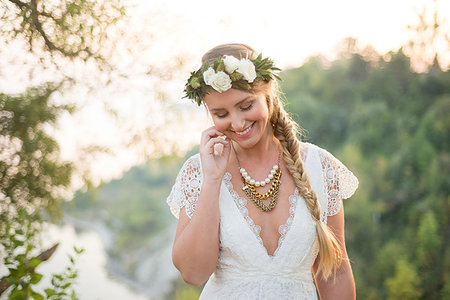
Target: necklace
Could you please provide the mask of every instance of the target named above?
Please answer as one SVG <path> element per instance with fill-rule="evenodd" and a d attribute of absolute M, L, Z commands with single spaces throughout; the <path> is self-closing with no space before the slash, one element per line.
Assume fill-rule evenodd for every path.
<path fill-rule="evenodd" d="M 281 175 L 280 160 L 281 154 L 279 151 L 278 160 L 278 164 L 274 165 L 268 176 L 262 181 L 257 181 L 251 178 L 251 177 L 245 169 L 241 167 L 241 165 L 235 149 L 232 142 L 232 147 L 236 157 L 239 167 L 243 183 L 242 189 L 257 207 L 266 212 L 271 210 L 275 207 L 277 200 L 281 183 L 280 179 Z M 266 193 L 262 194 L 257 191 L 256 188 L 270 183 L 272 181 L 270 189 Z M 270 199 L 268 204 L 264 204 L 263 200 Z"/>

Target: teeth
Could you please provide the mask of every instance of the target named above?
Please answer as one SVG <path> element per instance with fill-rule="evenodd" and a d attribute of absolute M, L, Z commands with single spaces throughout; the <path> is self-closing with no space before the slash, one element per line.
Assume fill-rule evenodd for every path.
<path fill-rule="evenodd" d="M 250 127 L 245 130 L 241 132 L 234 132 L 239 135 L 243 135 L 249 132 L 252 127 L 251 125 Z"/>

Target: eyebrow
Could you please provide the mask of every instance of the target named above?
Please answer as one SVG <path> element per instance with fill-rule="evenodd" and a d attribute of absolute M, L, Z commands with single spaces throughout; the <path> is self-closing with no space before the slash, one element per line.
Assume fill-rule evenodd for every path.
<path fill-rule="evenodd" d="M 244 102 L 250 98 L 254 98 L 255 97 L 254 95 L 250 95 L 241 100 L 237 103 L 236 102 L 235 107 L 240 105 Z M 225 108 L 214 108 L 209 110 L 212 111 L 210 112 L 225 110 Z"/>

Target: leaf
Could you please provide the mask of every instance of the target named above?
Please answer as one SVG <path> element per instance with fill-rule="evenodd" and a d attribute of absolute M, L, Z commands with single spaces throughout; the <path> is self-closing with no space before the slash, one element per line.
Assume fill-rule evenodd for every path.
<path fill-rule="evenodd" d="M 246 82 L 242 80 L 240 81 L 238 81 L 232 82 L 232 87 L 237 89 L 246 90 L 250 90 L 251 88 L 251 86 Z"/>
<path fill-rule="evenodd" d="M 221 72 L 225 71 L 225 65 L 223 59 L 221 59 L 217 67 L 218 68 L 215 68 L 217 72 Z"/>
<path fill-rule="evenodd" d="M 65 289 L 66 289 L 71 286 L 71 284 L 73 283 L 69 282 L 65 284 L 60 288 Z"/>
<path fill-rule="evenodd" d="M 58 274 L 54 274 L 54 278 L 55 278 L 61 281 L 63 280 L 63 277 L 62 276 Z"/>
<path fill-rule="evenodd" d="M 38 273 L 32 273 L 31 276 L 30 282 L 31 284 L 35 284 L 39 283 L 43 276 L 42 274 Z"/>
<path fill-rule="evenodd" d="M 243 79 L 243 75 L 241 73 L 235 72 L 231 74 L 230 77 L 232 81 L 237 81 Z"/>
<path fill-rule="evenodd" d="M 217 71 L 217 69 L 220 63 L 221 59 L 220 57 L 215 60 L 213 65 L 213 69 Z"/>
<path fill-rule="evenodd" d="M 41 264 L 42 261 L 36 257 L 33 257 L 28 264 L 30 267 L 34 268 L 38 266 L 40 264 Z"/>
<path fill-rule="evenodd" d="M 34 291 L 31 291 L 31 296 L 36 300 L 44 300 L 45 298 L 40 294 Z"/>
<path fill-rule="evenodd" d="M 48 288 L 44 290 L 48 298 L 49 297 L 56 295 L 56 293 L 54 289 L 52 289 Z"/>
<path fill-rule="evenodd" d="M 14 300 L 21 300 L 26 299 L 26 298 L 25 294 L 23 290 L 14 289 L 9 296 L 9 299 Z"/>

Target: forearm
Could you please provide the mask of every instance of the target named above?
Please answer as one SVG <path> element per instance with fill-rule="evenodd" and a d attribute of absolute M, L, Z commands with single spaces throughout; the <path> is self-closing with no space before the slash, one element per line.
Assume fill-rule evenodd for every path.
<path fill-rule="evenodd" d="M 355 300 L 356 298 L 355 285 L 352 270 L 348 259 L 344 259 L 340 267 L 337 271 L 335 280 L 332 275 L 328 280 L 324 280 L 318 276 L 320 278 L 316 278 L 316 282 L 320 297 L 321 300 Z"/>
<path fill-rule="evenodd" d="M 180 272 L 184 280 L 189 283 L 195 285 L 199 285 L 208 279 L 210 275 L 214 272 L 217 262 L 219 250 L 219 199 L 220 183 L 214 182 L 210 183 L 204 182 L 200 193 L 195 212 L 191 219 L 176 237 L 173 248 L 173 260 L 174 264 Z"/>

